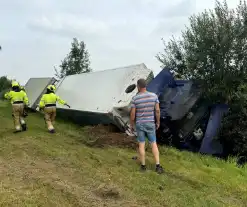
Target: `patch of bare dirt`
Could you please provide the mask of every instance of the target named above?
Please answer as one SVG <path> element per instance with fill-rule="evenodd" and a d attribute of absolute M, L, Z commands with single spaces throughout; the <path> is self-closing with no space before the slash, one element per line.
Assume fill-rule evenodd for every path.
<path fill-rule="evenodd" d="M 120 193 L 119 189 L 115 186 L 109 185 L 110 186 L 106 185 L 105 185 L 98 187 L 98 188 L 95 192 L 96 195 L 104 199 L 115 199 L 115 200 L 120 198 Z"/>
<path fill-rule="evenodd" d="M 89 136 L 89 140 L 87 140 L 87 144 L 94 147 L 100 147 L 115 146 L 123 148 L 129 148 L 136 149 L 136 139 L 137 138 L 128 136 L 124 133 L 120 132 L 114 125 L 99 125 L 95 126 L 85 127 L 85 131 Z"/>

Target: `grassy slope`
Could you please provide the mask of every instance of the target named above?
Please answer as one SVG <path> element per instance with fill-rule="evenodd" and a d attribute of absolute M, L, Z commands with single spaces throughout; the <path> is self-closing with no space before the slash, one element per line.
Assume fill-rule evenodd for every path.
<path fill-rule="evenodd" d="M 136 153 L 132 150 L 111 148 L 100 149 L 87 147 L 83 144 L 87 137 L 83 130 L 73 125 L 60 122 L 56 124 L 58 133 L 52 136 L 46 132 L 42 115 L 30 114 L 28 118 L 29 132 L 18 134 L 12 134 L 13 124 L 10 109 L 5 103 L 0 102 L 0 202 L 1 206 L 62 206 L 66 207 L 73 206 L 146 206 L 197 206 L 246 206 L 247 200 L 247 169 L 237 169 L 233 163 L 228 163 L 208 157 L 204 157 L 185 152 L 179 152 L 173 149 L 161 148 L 161 157 L 162 163 L 167 172 L 163 175 L 158 175 L 152 171 L 152 156 L 148 154 L 149 171 L 143 174 L 138 171 L 139 168 L 131 158 Z"/>

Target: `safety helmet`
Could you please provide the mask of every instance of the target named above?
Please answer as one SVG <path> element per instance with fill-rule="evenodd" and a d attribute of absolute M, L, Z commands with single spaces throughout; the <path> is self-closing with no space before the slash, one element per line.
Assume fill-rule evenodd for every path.
<path fill-rule="evenodd" d="M 13 81 L 12 83 L 12 87 L 20 87 L 19 83 L 17 81 Z"/>
<path fill-rule="evenodd" d="M 57 88 L 53 85 L 50 85 L 46 88 L 51 91 L 55 91 L 56 89 Z"/>

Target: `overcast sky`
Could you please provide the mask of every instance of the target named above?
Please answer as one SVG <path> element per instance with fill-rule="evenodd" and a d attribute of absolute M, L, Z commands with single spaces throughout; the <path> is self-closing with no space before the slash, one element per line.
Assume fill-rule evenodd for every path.
<path fill-rule="evenodd" d="M 0 52 L 0 76 L 7 75 L 18 80 L 22 83 L 26 82 L 30 77 L 50 77 L 54 75 L 54 66 L 58 66 L 69 50 L 72 38 L 76 37 L 80 40 L 85 41 L 90 54 L 91 65 L 94 71 L 113 68 L 135 64 L 144 63 L 156 73 L 160 70 L 160 65 L 154 56 L 163 49 L 161 38 L 167 40 L 173 35 L 179 35 L 184 26 L 188 21 L 188 17 L 192 14 L 214 7 L 214 0 L 106 0 L 4 0 L 0 0 L 0 44 L 3 48 Z M 237 0 L 228 0 L 230 6 L 233 7 L 240 1 Z"/>

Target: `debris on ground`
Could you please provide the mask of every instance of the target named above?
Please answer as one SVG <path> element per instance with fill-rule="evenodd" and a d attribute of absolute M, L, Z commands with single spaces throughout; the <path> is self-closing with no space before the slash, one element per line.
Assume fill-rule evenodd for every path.
<path fill-rule="evenodd" d="M 88 134 L 90 138 L 87 142 L 88 145 L 94 147 L 103 147 L 114 146 L 126 148 L 136 149 L 137 146 L 136 143 L 135 137 L 131 137 L 119 131 L 119 130 L 116 126 L 112 125 L 98 125 L 96 126 L 92 126 L 84 127 L 84 131 Z"/>

